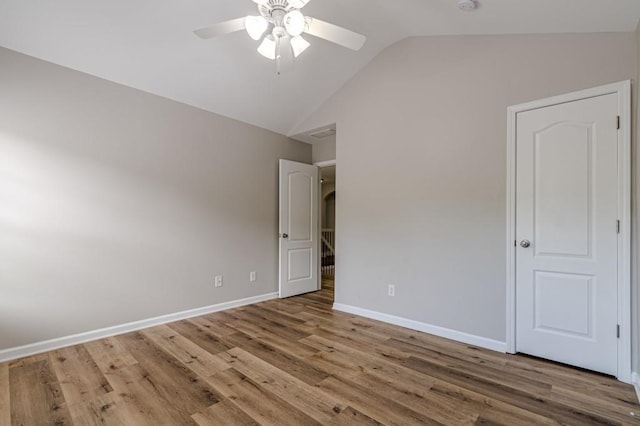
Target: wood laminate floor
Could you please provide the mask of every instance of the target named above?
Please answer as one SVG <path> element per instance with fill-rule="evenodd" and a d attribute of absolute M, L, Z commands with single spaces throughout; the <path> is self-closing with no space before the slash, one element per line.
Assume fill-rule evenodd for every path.
<path fill-rule="evenodd" d="M 284 300 L 276 300 L 169 324 L 0 364 L 0 425 L 246 425 L 267 424 L 271 425 L 480 424 L 526 425 L 549 424 L 640 424 L 630 413 L 640 411 L 632 387 L 608 377 L 522 356 L 506 355 L 347 314 L 332 311 L 333 287 L 329 281 L 323 291 Z"/>

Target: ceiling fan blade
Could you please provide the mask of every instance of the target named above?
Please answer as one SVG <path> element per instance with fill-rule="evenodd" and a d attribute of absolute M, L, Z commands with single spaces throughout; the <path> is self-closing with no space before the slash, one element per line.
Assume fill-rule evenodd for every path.
<path fill-rule="evenodd" d="M 326 40 L 347 48 L 357 51 L 363 46 L 366 41 L 366 37 L 362 35 L 330 23 L 314 18 L 307 17 L 307 25 L 305 31 L 306 33 Z"/>
<path fill-rule="evenodd" d="M 208 39 L 219 36 L 231 33 L 245 29 L 245 18 L 239 18 L 231 20 L 225 21 L 214 25 L 196 30 L 194 32 L 197 36 L 203 39 Z"/>
<path fill-rule="evenodd" d="M 289 72 L 293 70 L 294 62 L 294 56 L 290 37 L 283 37 L 279 39 L 276 49 L 276 61 L 277 71 L 278 75 Z"/>

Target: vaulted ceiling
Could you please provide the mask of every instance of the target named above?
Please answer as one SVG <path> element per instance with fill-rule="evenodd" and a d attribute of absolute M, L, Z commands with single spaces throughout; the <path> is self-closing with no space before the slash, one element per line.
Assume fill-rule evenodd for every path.
<path fill-rule="evenodd" d="M 205 41 L 194 36 L 192 30 L 221 21 L 256 13 L 256 4 L 248 0 L 0 0 L 0 46 L 217 113 L 284 134 L 289 134 L 292 129 L 309 115 L 384 48 L 402 39 L 412 36 L 463 34 L 500 34 L 634 31 L 640 15 L 640 0 L 479 0 L 480 7 L 474 12 L 459 11 L 456 0 L 311 0 L 303 10 L 305 14 L 340 25 L 366 35 L 368 39 L 362 51 L 354 52 L 309 36 L 312 46 L 297 59 L 292 72 L 277 76 L 274 63 L 256 53 L 257 43 L 241 32 Z"/>

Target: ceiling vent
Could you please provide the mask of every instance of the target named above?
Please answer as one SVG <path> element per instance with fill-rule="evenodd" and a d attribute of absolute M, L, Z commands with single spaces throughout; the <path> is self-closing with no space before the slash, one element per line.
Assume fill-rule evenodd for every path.
<path fill-rule="evenodd" d="M 310 134 L 310 136 L 315 138 L 318 139 L 323 139 L 336 134 L 336 130 L 332 128 L 327 128 Z"/>

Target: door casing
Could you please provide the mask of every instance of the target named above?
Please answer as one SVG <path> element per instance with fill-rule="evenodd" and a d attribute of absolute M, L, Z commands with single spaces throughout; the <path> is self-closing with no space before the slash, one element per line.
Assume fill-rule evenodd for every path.
<path fill-rule="evenodd" d="M 618 135 L 618 216 L 620 220 L 620 235 L 618 239 L 618 307 L 618 322 L 621 331 L 618 341 L 618 372 L 616 377 L 621 381 L 631 384 L 631 251 L 630 247 L 631 243 L 631 82 L 628 80 L 508 107 L 507 118 L 507 215 L 506 250 L 507 255 L 506 270 L 506 299 L 507 307 L 506 330 L 507 353 L 516 353 L 516 248 L 513 244 L 516 240 L 516 144 L 517 117 L 518 113 L 588 98 L 610 94 L 618 94 L 618 114 L 621 120 Z"/>

